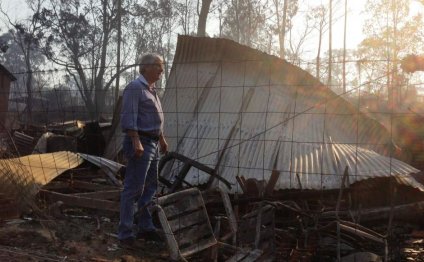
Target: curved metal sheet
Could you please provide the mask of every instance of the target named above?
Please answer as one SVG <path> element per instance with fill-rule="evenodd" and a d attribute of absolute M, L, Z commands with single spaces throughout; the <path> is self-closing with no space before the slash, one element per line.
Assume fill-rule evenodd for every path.
<path fill-rule="evenodd" d="M 403 183 L 424 190 L 423 186 L 409 175 L 420 171 L 390 156 L 393 143 L 390 134 L 380 123 L 358 111 L 353 105 L 335 94 L 307 72 L 280 59 L 224 39 L 200 38 L 180 36 L 174 61 L 163 99 L 165 115 L 165 132 L 170 144 L 170 149 L 216 169 L 224 177 L 236 186 L 236 175 L 252 178 L 268 180 L 274 167 L 281 172 L 275 189 L 301 188 L 314 189 L 333 189 L 339 187 L 345 167 L 349 168 L 349 183 L 376 177 L 394 176 Z M 204 184 L 209 177 L 196 170 L 191 170 L 186 178 L 190 184 Z M 178 166 L 174 166 L 174 171 L 178 170 Z"/>
<path fill-rule="evenodd" d="M 4 159 L 0 159 L 0 176 L 8 179 L 11 177 L 16 181 L 22 180 L 23 181 L 33 182 L 39 185 L 45 185 L 64 172 L 80 165 L 84 160 L 78 154 L 67 151 L 41 154 L 34 154 L 25 156 L 18 158 Z"/>

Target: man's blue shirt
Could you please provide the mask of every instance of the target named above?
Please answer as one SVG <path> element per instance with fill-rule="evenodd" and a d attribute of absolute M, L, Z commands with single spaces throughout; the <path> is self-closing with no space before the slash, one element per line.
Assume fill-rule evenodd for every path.
<path fill-rule="evenodd" d="M 163 121 L 164 119 L 162 107 L 159 99 L 155 91 L 154 87 L 149 89 L 149 86 L 142 74 L 139 77 L 128 84 L 125 88 L 123 94 L 121 117 L 121 126 L 123 131 L 130 130 L 143 131 L 158 135 L 162 134 L 163 126 Z"/>

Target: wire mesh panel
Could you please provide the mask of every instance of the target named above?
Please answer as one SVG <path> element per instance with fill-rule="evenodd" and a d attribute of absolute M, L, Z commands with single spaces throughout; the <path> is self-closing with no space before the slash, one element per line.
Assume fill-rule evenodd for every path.
<path fill-rule="evenodd" d="M 164 134 L 171 150 L 187 158 L 186 162 L 176 160 L 168 162 L 160 175 L 172 185 L 177 179 L 179 174 L 184 174 L 184 178 L 173 191 L 184 187 L 221 188 L 233 193 L 235 198 L 240 195 L 262 200 L 276 192 L 313 192 L 317 206 L 325 202 L 325 192 L 355 185 L 364 186 L 368 191 L 371 186 L 378 187 L 377 181 L 386 178 L 406 186 L 424 191 L 416 164 L 420 159 L 411 155 L 399 154 L 394 133 L 395 126 L 407 123 L 417 128 L 418 124 L 401 112 L 363 110 L 366 106 L 361 93 L 364 86 L 360 84 L 337 94 L 306 71 L 285 61 L 225 39 L 199 38 L 180 36 L 174 60 L 164 89 L 159 90 L 165 117 Z M 66 73 L 59 71 L 23 72 L 23 75 L 52 80 L 53 88 L 37 89 L 30 94 L 21 87 L 11 91 L 5 129 L 13 131 L 5 135 L 2 159 L 0 163 L 0 203 L 10 204 L 10 200 L 24 206 L 33 206 L 35 192 L 40 188 L 39 177 L 34 177 L 34 169 L 39 170 L 44 183 L 49 183 L 53 177 L 50 169 L 74 168 L 59 165 L 56 159 L 40 158 L 36 167 L 21 158 L 36 153 L 64 150 L 100 156 L 125 164 L 121 149 L 125 134 L 120 126 L 121 101 L 113 96 L 115 91 L 109 88 L 93 91 L 92 86 L 78 90 L 79 81 L 62 83 L 60 79 Z M 126 78 L 137 77 L 133 72 L 139 65 L 127 65 Z M 186 165 L 191 159 L 202 165 L 207 172 Z M 71 162 L 78 162 L 73 153 L 60 156 Z M 230 184 L 230 189 L 211 174 L 217 174 Z M 92 73 L 99 68 L 85 67 L 80 69 Z M 302 208 L 291 203 L 290 209 L 298 211 Z M 75 75 L 79 68 L 66 68 Z M 411 132 L 408 127 L 397 132 Z M 410 160 L 414 167 L 400 160 Z M 414 152 L 420 152 L 421 147 L 417 146 Z M 32 149 L 37 143 L 36 152 Z M 159 190 L 160 194 L 169 191 Z M 309 207 L 305 200 L 304 206 Z"/>

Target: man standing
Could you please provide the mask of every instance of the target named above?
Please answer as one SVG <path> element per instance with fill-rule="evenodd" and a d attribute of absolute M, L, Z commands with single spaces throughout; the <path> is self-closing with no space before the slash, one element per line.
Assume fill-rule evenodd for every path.
<path fill-rule="evenodd" d="M 155 82 L 159 80 L 163 71 L 163 61 L 162 57 L 156 54 L 147 54 L 141 57 L 139 68 L 140 76 L 128 84 L 124 90 L 122 103 L 121 122 L 122 129 L 125 134 L 123 145 L 123 151 L 128 161 L 126 169 L 124 184 L 124 188 L 121 194 L 120 207 L 120 221 L 118 231 L 118 237 L 122 245 L 133 245 L 135 238 L 156 241 L 160 241 L 160 238 L 152 221 L 152 217 L 146 206 L 152 199 L 156 191 L 158 180 L 158 171 L 159 151 L 165 154 L 168 150 L 168 145 L 163 134 L 163 122 L 164 118 L 161 104 L 155 89 Z M 136 235 L 133 234 L 134 203 L 138 198 L 138 218 L 136 222 L 138 227 L 138 231 Z"/>

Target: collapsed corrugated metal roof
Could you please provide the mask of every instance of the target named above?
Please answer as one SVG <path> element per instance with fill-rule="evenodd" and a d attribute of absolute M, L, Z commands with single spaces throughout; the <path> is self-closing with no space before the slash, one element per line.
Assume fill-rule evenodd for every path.
<path fill-rule="evenodd" d="M 62 151 L 60 152 L 28 155 L 18 158 L 4 159 L 0 159 L 0 177 L 5 176 L 13 177 L 15 181 L 19 181 L 19 178 L 24 181 L 32 181 L 40 185 L 45 185 L 59 175 L 66 171 L 66 170 L 74 168 L 80 165 L 85 160 L 73 152 Z M 11 175 L 7 175 L 8 172 Z"/>
<path fill-rule="evenodd" d="M 31 183 L 35 183 L 41 186 L 47 184 L 55 178 L 68 170 L 76 167 L 83 163 L 86 160 L 101 168 L 104 168 L 115 174 L 123 167 L 123 165 L 107 159 L 91 155 L 79 153 L 74 153 L 67 151 L 60 151 L 60 152 L 37 154 L 33 154 L 17 158 L 4 159 L 0 159 L 0 178 L 4 177 L 9 180 L 13 178 L 14 181 L 25 181 L 25 184 Z"/>
<path fill-rule="evenodd" d="M 307 72 L 285 61 L 225 39 L 199 38 L 180 35 L 173 64 L 162 103 L 165 111 L 165 132 L 171 149 L 218 170 L 219 174 L 236 185 L 236 176 L 268 180 L 273 169 L 281 172 L 275 189 L 297 188 L 318 189 L 330 189 L 339 188 L 345 167 L 349 166 L 349 183 L 376 177 L 395 176 L 399 182 L 424 190 L 423 186 L 409 175 L 420 171 L 407 164 L 390 157 L 393 144 L 390 134 L 381 124 L 358 111 L 354 106 L 334 93 Z M 205 183 L 209 177 L 196 170 L 191 170 L 185 179 L 192 185 Z"/>

